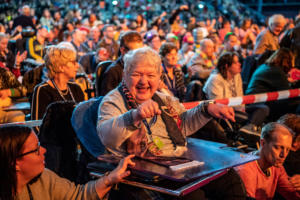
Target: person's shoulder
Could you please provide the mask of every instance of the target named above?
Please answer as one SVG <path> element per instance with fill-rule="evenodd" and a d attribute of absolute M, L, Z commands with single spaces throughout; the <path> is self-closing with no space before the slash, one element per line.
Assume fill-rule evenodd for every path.
<path fill-rule="evenodd" d="M 105 71 L 105 74 L 116 73 L 116 71 L 123 71 L 123 67 L 120 61 L 119 60 L 119 59 L 115 61 L 109 65 Z"/>
<path fill-rule="evenodd" d="M 240 174 L 246 174 L 250 175 L 256 172 L 257 171 L 256 168 L 257 170 L 257 165 L 256 161 L 251 161 L 253 162 L 249 162 L 245 164 L 235 167 L 236 171 Z"/>
<path fill-rule="evenodd" d="M 76 92 L 79 92 L 83 94 L 83 90 L 81 89 L 80 85 L 75 82 L 71 81 L 69 81 L 68 84 L 71 90 L 76 90 Z"/>
<path fill-rule="evenodd" d="M 178 98 L 164 93 L 157 91 L 155 93 L 165 104 L 174 103 L 178 103 L 179 105 L 179 100 Z"/>
<path fill-rule="evenodd" d="M 52 87 L 46 82 L 42 82 L 40 83 L 35 86 L 35 90 L 48 89 Z"/>
<path fill-rule="evenodd" d="M 122 96 L 118 89 L 119 88 L 116 88 L 114 89 L 109 92 L 103 97 L 102 102 L 106 102 L 118 100 L 122 100 Z"/>

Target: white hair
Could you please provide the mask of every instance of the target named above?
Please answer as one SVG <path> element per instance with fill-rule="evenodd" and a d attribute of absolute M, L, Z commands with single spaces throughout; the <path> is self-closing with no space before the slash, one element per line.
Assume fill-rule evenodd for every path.
<path fill-rule="evenodd" d="M 276 15 L 273 15 L 269 18 L 268 23 L 269 27 L 270 27 L 274 24 L 283 24 L 283 26 L 285 25 L 286 21 L 283 15 L 279 14 L 274 14 Z"/>
<path fill-rule="evenodd" d="M 160 57 L 156 51 L 149 47 L 142 47 L 128 52 L 128 53 L 125 54 L 124 59 L 124 72 L 125 74 L 129 74 L 130 73 L 132 68 L 138 63 L 143 62 L 150 63 L 148 64 L 156 68 L 158 73 L 160 74 L 161 72 L 161 61 Z"/>

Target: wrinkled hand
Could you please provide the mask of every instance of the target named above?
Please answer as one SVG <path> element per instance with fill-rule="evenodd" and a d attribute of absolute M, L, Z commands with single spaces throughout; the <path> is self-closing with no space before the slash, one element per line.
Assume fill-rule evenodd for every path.
<path fill-rule="evenodd" d="M 124 178 L 130 175 L 130 172 L 131 171 L 127 170 L 128 165 L 133 166 L 136 164 L 130 159 L 134 157 L 134 155 L 129 155 L 120 161 L 117 167 L 109 174 L 107 178 L 108 178 L 110 185 L 112 185 L 118 183 L 124 179 L 122 178 Z"/>
<path fill-rule="evenodd" d="M 291 177 L 289 178 L 291 179 L 289 179 L 291 183 L 295 189 L 295 190 L 300 191 L 300 174 L 297 174 Z"/>
<path fill-rule="evenodd" d="M 207 110 L 210 115 L 214 117 L 224 119 L 228 119 L 234 122 L 235 122 L 235 116 L 233 108 L 226 105 L 220 104 L 216 103 L 218 104 L 209 104 Z"/>
<path fill-rule="evenodd" d="M 136 123 L 136 121 L 140 121 L 147 118 L 151 118 L 155 116 L 155 115 L 159 115 L 161 114 L 161 110 L 159 109 L 159 105 L 151 99 L 149 99 L 138 106 L 138 108 L 134 110 L 132 114 L 133 115 L 133 119 Z"/>
<path fill-rule="evenodd" d="M 4 99 L 10 96 L 11 96 L 11 90 L 9 89 L 2 89 L 4 90 L 0 90 L 0 99 Z"/>

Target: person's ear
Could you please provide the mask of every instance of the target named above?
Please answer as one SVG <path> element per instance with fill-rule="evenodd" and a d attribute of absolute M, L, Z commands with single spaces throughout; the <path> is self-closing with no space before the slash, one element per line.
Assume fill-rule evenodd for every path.
<path fill-rule="evenodd" d="M 63 66 L 59 66 L 59 72 L 64 72 L 64 67 Z"/>
<path fill-rule="evenodd" d="M 260 139 L 260 148 L 262 148 L 266 143 L 265 139 L 261 138 L 263 139 Z"/>

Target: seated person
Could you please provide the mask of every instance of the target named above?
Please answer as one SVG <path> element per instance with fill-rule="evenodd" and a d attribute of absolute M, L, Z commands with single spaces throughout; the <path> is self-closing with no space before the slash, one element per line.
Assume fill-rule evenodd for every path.
<path fill-rule="evenodd" d="M 28 53 L 28 58 L 34 59 L 36 61 L 42 63 L 44 63 L 43 58 L 43 52 L 46 45 L 46 40 L 48 37 L 48 28 L 45 26 L 40 26 L 37 30 L 36 36 L 34 36 L 28 39 L 26 43 L 26 49 Z"/>
<path fill-rule="evenodd" d="M 239 63 L 238 54 L 231 52 L 227 52 L 222 54 L 219 59 L 216 68 L 210 75 L 204 86 L 203 90 L 205 93 L 208 99 L 219 99 L 235 97 L 239 96 L 243 96 L 243 92 L 242 81 L 240 71 L 241 73 L 241 64 Z M 250 114 L 250 123 L 258 126 L 262 124 L 265 119 L 268 115 L 269 109 L 266 105 L 260 104 L 253 104 L 244 106 L 246 105 L 235 106 L 234 109 L 242 112 L 246 112 Z"/>
<path fill-rule="evenodd" d="M 178 156 L 185 152 L 186 148 L 186 141 L 185 137 L 194 133 L 208 122 L 212 118 L 210 116 L 228 118 L 234 121 L 234 113 L 232 108 L 219 104 L 201 104 L 193 109 L 186 111 L 182 105 L 173 97 L 157 92 L 161 74 L 161 61 L 159 56 L 155 51 L 148 47 L 144 47 L 130 52 L 124 58 L 124 76 L 121 85 L 104 97 L 99 107 L 97 130 L 99 137 L 108 150 L 116 154 L 120 154 L 128 152 L 143 155 L 147 153 L 164 156 Z"/>
<path fill-rule="evenodd" d="M 283 166 L 285 159 L 288 154 L 291 147 L 292 143 L 293 134 L 291 130 L 284 125 L 276 122 L 272 122 L 264 126 L 262 130 L 260 143 L 261 147 L 260 146 L 259 152 L 255 152 L 260 156 L 258 160 L 236 167 L 236 169 L 243 181 L 246 189 L 247 195 L 251 198 L 258 199 L 256 200 L 265 199 L 272 199 L 275 193 L 275 191 L 279 193 L 287 199 L 299 199 L 300 195 L 299 191 L 297 192 L 289 180 L 289 178 Z"/>
<path fill-rule="evenodd" d="M 91 181 L 84 185 L 76 185 L 68 180 L 60 177 L 49 169 L 45 169 L 44 154 L 46 153 L 46 149 L 40 146 L 37 136 L 30 128 L 24 125 L 4 125 L 0 127 L 0 158 L 1 160 L 0 199 L 12 200 L 13 199 L 20 199 L 24 200 L 31 199 L 84 199 L 89 200 L 103 198 L 109 191 L 113 185 L 117 183 L 130 174 L 127 170 L 127 165 L 135 165 L 130 159 L 134 156 L 129 156 L 119 162 L 119 166 L 107 175 L 95 181 Z"/>
<path fill-rule="evenodd" d="M 31 110 L 31 117 L 34 121 L 42 118 L 45 112 L 48 105 L 53 102 L 60 101 L 72 101 L 78 103 L 84 100 L 84 95 L 79 85 L 78 85 L 70 80 L 74 80 L 79 66 L 76 60 L 76 53 L 74 49 L 64 44 L 59 44 L 49 48 L 47 51 L 45 58 L 45 64 L 48 71 L 47 75 L 49 79 L 45 82 L 43 82 L 35 87 L 33 95 Z"/>
<path fill-rule="evenodd" d="M 217 104 L 203 103 L 190 110 L 186 111 L 176 98 L 157 92 L 162 71 L 160 57 L 154 50 L 148 47 L 144 47 L 128 52 L 124 57 L 124 74 L 123 79 L 120 85 L 105 96 L 99 106 L 98 114 L 97 131 L 99 137 L 108 151 L 116 155 L 123 155 L 128 153 L 143 156 L 165 156 L 172 157 L 181 156 L 187 149 L 186 137 L 194 133 L 208 122 L 213 117 L 228 119 L 234 121 L 234 114 L 233 109 L 225 105 Z M 240 189 L 240 181 L 232 181 L 234 174 L 229 173 L 222 178 L 222 181 L 230 179 L 228 186 L 230 185 L 230 189 L 226 186 L 222 185 L 209 187 L 211 190 L 206 190 L 205 195 L 218 195 L 224 193 L 216 192 L 224 188 L 223 192 L 228 192 L 234 196 L 236 191 L 241 192 L 243 189 L 232 190 L 237 184 Z M 200 196 L 195 199 L 201 199 Z M 213 190 L 215 192 L 208 192 Z M 161 195 L 156 193 L 155 195 Z"/>
<path fill-rule="evenodd" d="M 9 48 L 8 50 L 9 35 L 3 34 L 5 33 L 0 33 L 0 67 L 6 68 L 8 69 L 18 78 L 21 74 L 20 70 L 21 64 L 26 58 L 27 56 L 27 51 L 25 51 L 21 54 L 19 51 L 15 56 L 14 54 Z"/>
<path fill-rule="evenodd" d="M 274 53 L 263 65 L 259 66 L 253 74 L 246 90 L 246 94 L 256 94 L 260 93 L 273 92 L 283 90 L 288 90 L 293 88 L 292 84 L 294 81 L 289 76 L 294 67 L 294 56 L 291 50 L 285 48 L 281 48 Z M 300 101 L 299 97 L 294 99 L 281 100 L 266 102 L 265 104 L 269 106 L 270 110 L 270 118 L 277 120 L 281 116 L 287 113 L 300 113 L 300 107 L 299 105 Z M 282 109 L 283 106 L 286 109 Z"/>
<path fill-rule="evenodd" d="M 178 63 L 178 50 L 176 46 L 172 43 L 167 42 L 162 45 L 159 52 L 162 62 L 163 73 L 162 74 L 162 79 L 164 83 L 174 96 L 178 98 L 179 98 L 181 102 L 184 98 L 186 90 L 184 83 L 184 75 L 181 69 L 181 67 Z"/>
<path fill-rule="evenodd" d="M 211 72 L 215 67 L 217 62 L 217 60 L 214 54 L 214 44 L 211 39 L 203 39 L 200 43 L 200 51 L 196 51 L 196 53 L 190 60 L 190 61 L 187 66 L 189 67 L 191 71 L 193 76 L 197 77 L 203 80 L 206 80 L 209 76 Z"/>
<path fill-rule="evenodd" d="M 291 114 L 287 114 L 279 118 L 278 122 L 283 124 L 290 128 L 290 129 L 294 131 L 295 135 L 293 139 L 293 141 L 292 146 L 288 155 L 285 160 L 284 165 L 286 171 L 289 176 L 291 176 L 290 180 L 291 182 L 298 191 L 300 191 L 300 140 L 300 115 Z"/>
<path fill-rule="evenodd" d="M 108 60 L 108 57 L 109 55 L 106 49 L 102 47 L 103 48 L 99 48 L 96 52 L 91 52 L 86 54 L 80 58 L 79 62 L 83 68 L 85 73 L 89 75 L 95 73 L 97 66 L 100 62 Z"/>
<path fill-rule="evenodd" d="M 22 85 L 12 73 L 12 72 L 5 68 L 0 67 L 0 124 L 4 123 L 8 123 L 21 121 L 25 121 L 25 116 L 23 112 L 19 111 L 5 111 L 4 112 L 3 107 L 9 106 L 12 104 L 11 99 L 11 97 L 25 97 L 27 92 L 27 91 L 26 87 Z"/>

